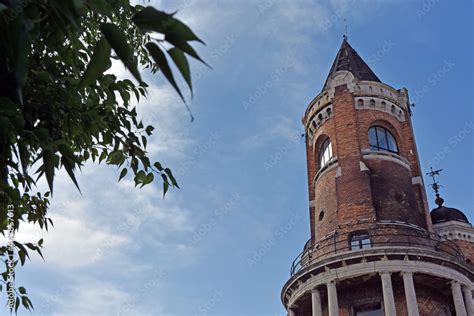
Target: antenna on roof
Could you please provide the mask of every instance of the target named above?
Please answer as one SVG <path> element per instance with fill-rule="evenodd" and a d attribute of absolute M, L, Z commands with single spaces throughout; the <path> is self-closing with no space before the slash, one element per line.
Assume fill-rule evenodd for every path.
<path fill-rule="evenodd" d="M 343 36 L 344 40 L 347 40 L 348 38 L 347 21 L 345 18 L 344 21 L 345 32 Z"/>

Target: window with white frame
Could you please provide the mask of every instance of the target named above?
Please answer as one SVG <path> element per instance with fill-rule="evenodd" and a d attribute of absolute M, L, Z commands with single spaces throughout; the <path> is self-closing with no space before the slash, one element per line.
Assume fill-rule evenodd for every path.
<path fill-rule="evenodd" d="M 331 142 L 329 138 L 325 139 L 319 148 L 318 159 L 318 163 L 319 169 L 320 169 L 327 165 L 331 160 L 333 156 Z"/>

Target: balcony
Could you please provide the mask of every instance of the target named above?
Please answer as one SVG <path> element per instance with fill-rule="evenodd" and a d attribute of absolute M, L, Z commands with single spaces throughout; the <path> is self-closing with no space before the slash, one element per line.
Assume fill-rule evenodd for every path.
<path fill-rule="evenodd" d="M 301 270 L 327 259 L 334 258 L 340 256 L 342 261 L 346 258 L 368 254 L 393 253 L 413 253 L 423 251 L 447 257 L 451 260 L 461 263 L 465 262 L 464 256 L 460 248 L 453 242 L 437 234 L 429 232 L 420 228 L 413 228 L 408 225 L 395 223 L 387 224 L 380 224 L 363 233 L 339 234 L 335 234 L 325 238 L 314 244 L 309 239 L 306 244 L 302 253 L 298 255 L 291 265 L 290 274 L 292 277 Z"/>

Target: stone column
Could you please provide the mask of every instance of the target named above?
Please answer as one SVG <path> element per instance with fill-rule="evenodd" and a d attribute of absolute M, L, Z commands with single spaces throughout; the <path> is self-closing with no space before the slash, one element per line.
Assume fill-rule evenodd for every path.
<path fill-rule="evenodd" d="M 451 281 L 451 286 L 453 299 L 455 307 L 456 315 L 457 316 L 467 316 L 466 308 L 465 307 L 462 293 L 461 289 L 461 285 L 459 282 L 455 281 Z"/>
<path fill-rule="evenodd" d="M 380 275 L 382 283 L 383 296 L 385 313 L 386 316 L 396 316 L 396 310 L 393 290 L 391 278 L 391 273 L 387 272 L 381 272 Z"/>
<path fill-rule="evenodd" d="M 337 290 L 335 281 L 332 281 L 328 283 L 327 284 L 328 300 L 328 304 L 329 316 L 338 316 L 339 314 L 338 299 L 337 294 Z"/>
<path fill-rule="evenodd" d="M 322 312 L 321 299 L 319 290 L 315 288 L 316 289 L 313 289 L 311 293 L 312 297 L 312 316 L 322 316 Z"/>
<path fill-rule="evenodd" d="M 466 285 L 463 285 L 462 288 L 464 295 L 464 299 L 466 307 L 467 313 L 469 316 L 474 315 L 474 304 L 472 294 L 472 288 Z"/>
<path fill-rule="evenodd" d="M 402 274 L 404 285 L 405 295 L 408 312 L 408 316 L 419 316 L 418 303 L 417 305 L 416 294 L 413 279 L 413 273 L 411 272 L 402 272 Z"/>

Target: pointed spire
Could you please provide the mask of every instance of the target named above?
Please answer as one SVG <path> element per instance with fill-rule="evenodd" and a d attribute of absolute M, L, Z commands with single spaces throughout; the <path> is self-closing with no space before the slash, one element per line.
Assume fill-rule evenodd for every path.
<path fill-rule="evenodd" d="M 352 73 L 354 77 L 360 80 L 364 80 L 380 82 L 379 78 L 375 74 L 370 68 L 364 61 L 350 45 L 347 40 L 347 36 L 345 34 L 340 48 L 333 63 L 323 88 L 324 91 L 327 87 L 329 79 L 335 72 L 342 70 L 348 71 Z"/>

